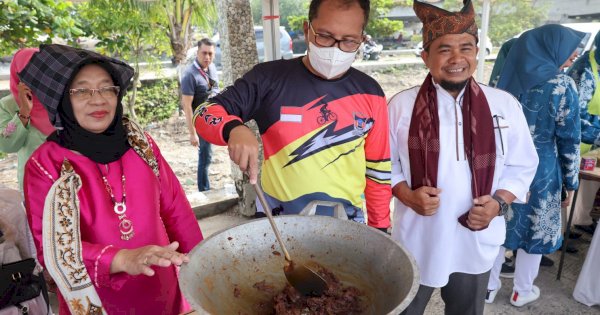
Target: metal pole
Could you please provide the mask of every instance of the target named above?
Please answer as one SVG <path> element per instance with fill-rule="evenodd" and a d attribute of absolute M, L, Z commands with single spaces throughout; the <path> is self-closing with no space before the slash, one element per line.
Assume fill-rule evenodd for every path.
<path fill-rule="evenodd" d="M 575 209 L 579 189 L 576 189 L 573 197 L 567 222 L 567 225 L 565 229 L 565 234 L 562 246 L 562 251 L 560 256 L 560 260 L 556 280 L 560 280 L 562 273 L 564 262 L 565 255 L 570 237 L 571 231 L 571 226 Z M 580 176 L 580 184 L 582 180 Z"/>
<path fill-rule="evenodd" d="M 478 55 L 478 62 L 476 78 L 477 82 L 483 82 L 484 70 L 486 51 L 486 46 L 489 22 L 490 12 L 490 4 L 491 0 L 483 0 L 482 14 L 481 31 L 479 37 L 480 44 L 479 45 L 480 49 Z"/>
<path fill-rule="evenodd" d="M 280 27 L 279 4 L 279 0 L 262 0 L 263 27 L 264 47 L 264 61 L 268 61 L 281 59 L 280 40 L 279 25 Z"/>

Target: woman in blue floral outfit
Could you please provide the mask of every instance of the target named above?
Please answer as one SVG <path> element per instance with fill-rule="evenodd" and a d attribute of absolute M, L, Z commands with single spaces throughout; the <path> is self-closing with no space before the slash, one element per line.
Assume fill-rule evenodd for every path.
<path fill-rule="evenodd" d="M 561 188 L 564 183 L 570 195 L 563 205 L 569 202 L 572 193 L 578 186 L 579 148 L 581 135 L 578 96 L 574 81 L 560 71 L 570 66 L 577 55 L 577 48 L 585 34 L 562 26 L 549 24 L 526 32 L 515 42 L 508 55 L 498 83 L 498 88 L 504 89 L 512 94 L 520 101 L 534 141 L 539 159 L 539 165 L 530 189 L 530 197 L 527 204 L 513 204 L 507 215 L 507 232 L 504 248 L 518 251 L 515 266 L 515 279 L 510 301 L 514 306 L 522 306 L 538 299 L 540 295 L 540 289 L 532 283 L 537 276 L 542 255 L 556 251 L 562 245 L 561 220 Z M 486 302 L 491 303 L 501 286 L 498 275 L 504 258 L 504 249 L 501 249 L 490 277 Z"/>

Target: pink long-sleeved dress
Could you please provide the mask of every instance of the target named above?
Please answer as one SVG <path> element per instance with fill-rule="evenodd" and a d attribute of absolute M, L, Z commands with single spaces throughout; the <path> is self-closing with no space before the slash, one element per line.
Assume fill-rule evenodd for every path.
<path fill-rule="evenodd" d="M 68 159 L 75 171 L 81 178 L 81 188 L 77 195 L 80 201 L 80 219 L 83 260 L 97 292 L 108 314 L 180 314 L 188 308 L 179 288 L 175 265 L 165 268 L 154 266 L 155 276 L 149 277 L 144 275 L 132 276 L 122 273 L 110 274 L 109 270 L 112 259 L 120 249 L 131 249 L 151 245 L 164 246 L 175 240 L 180 243 L 179 252 L 187 253 L 203 239 L 200 229 L 184 192 L 174 173 L 162 156 L 155 143 L 148 137 L 159 165 L 160 177 L 156 176 L 148 164 L 131 148 L 119 160 L 108 164 L 108 173 L 105 165 L 98 165 L 89 158 L 64 148 L 53 142 L 47 142 L 34 152 L 25 169 L 24 189 L 28 219 L 33 234 L 39 261 L 44 264 L 42 244 L 42 224 L 44 201 L 53 182 L 60 177 L 60 168 L 64 159 Z M 126 180 L 126 215 L 132 221 L 135 235 L 129 240 L 122 240 L 119 228 L 119 219 L 113 210 L 113 202 L 104 185 L 98 166 L 106 177 L 118 202 L 122 199 L 121 163 Z M 60 297 L 60 314 L 70 314 L 67 303 Z"/>

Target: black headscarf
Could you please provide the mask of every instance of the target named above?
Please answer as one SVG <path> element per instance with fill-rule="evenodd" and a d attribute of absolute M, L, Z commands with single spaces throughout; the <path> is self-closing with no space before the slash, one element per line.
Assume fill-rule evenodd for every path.
<path fill-rule="evenodd" d="M 54 44 L 50 45 L 41 45 L 39 52 L 34 54 L 28 64 L 19 74 L 19 78 L 32 89 L 34 93 L 47 110 L 50 121 L 58 129 L 47 138 L 66 148 L 77 151 L 96 162 L 104 164 L 118 160 L 129 148 L 127 137 L 122 121 L 123 115 L 122 99 L 134 73 L 133 69 L 126 63 L 116 59 L 104 56 L 94 52 L 62 45 Z M 69 89 L 72 81 L 80 70 L 85 66 L 91 64 L 96 64 L 107 71 L 115 84 L 120 87 L 115 115 L 112 122 L 106 130 L 99 134 L 90 132 L 82 128 L 76 120 L 70 100 Z"/>
<path fill-rule="evenodd" d="M 48 137 L 48 141 L 53 141 L 66 148 L 72 150 L 79 152 L 94 161 L 98 163 L 106 164 L 118 160 L 130 147 L 128 142 L 126 133 L 122 123 L 123 111 L 122 100 L 126 86 L 117 81 L 113 69 L 110 64 L 99 60 L 89 59 L 78 65 L 78 70 L 73 72 L 72 76 L 63 93 L 61 104 L 57 109 L 63 129 L 55 131 Z M 121 87 L 118 97 L 117 106 L 113 120 L 106 130 L 101 133 L 94 133 L 86 130 L 80 126 L 75 117 L 70 99 L 69 90 L 72 81 L 82 68 L 90 64 L 94 64 L 100 66 L 110 74 L 114 84 Z"/>

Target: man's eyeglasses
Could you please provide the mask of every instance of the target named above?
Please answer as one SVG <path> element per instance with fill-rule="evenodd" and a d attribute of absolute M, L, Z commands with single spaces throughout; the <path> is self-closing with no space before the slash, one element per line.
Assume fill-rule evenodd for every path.
<path fill-rule="evenodd" d="M 357 51 L 362 43 L 362 40 L 358 41 L 349 39 L 339 40 L 329 35 L 321 34 L 315 32 L 313 28 L 311 23 L 309 23 L 309 27 L 313 34 L 315 38 L 315 43 L 323 47 L 332 47 L 337 44 L 338 48 L 343 51 L 349 53 Z"/>
<path fill-rule="evenodd" d="M 93 97 L 96 92 L 101 96 L 106 99 L 111 99 L 117 97 L 120 91 L 120 86 L 107 86 L 97 89 L 90 89 L 86 88 L 70 89 L 69 94 L 73 97 L 79 100 L 88 100 Z"/>

